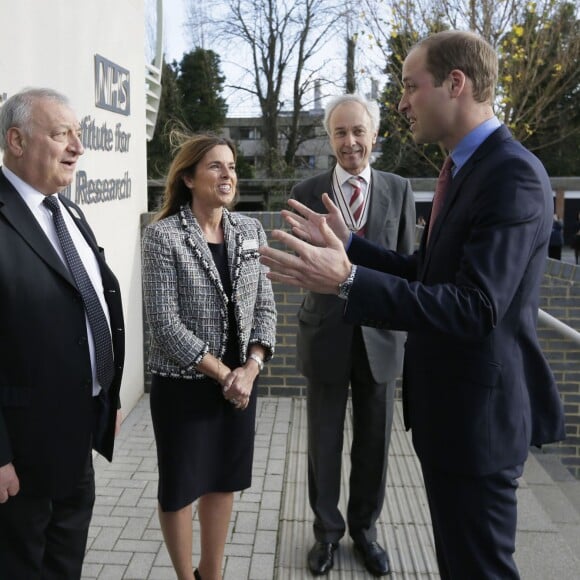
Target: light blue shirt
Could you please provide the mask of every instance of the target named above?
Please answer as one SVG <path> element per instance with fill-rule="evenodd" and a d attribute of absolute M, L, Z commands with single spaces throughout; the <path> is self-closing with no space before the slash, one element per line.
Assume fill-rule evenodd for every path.
<path fill-rule="evenodd" d="M 454 177 L 460 169 L 468 160 L 479 146 L 496 130 L 501 126 L 500 121 L 494 116 L 479 125 L 464 137 L 450 154 L 454 164 L 452 172 Z"/>

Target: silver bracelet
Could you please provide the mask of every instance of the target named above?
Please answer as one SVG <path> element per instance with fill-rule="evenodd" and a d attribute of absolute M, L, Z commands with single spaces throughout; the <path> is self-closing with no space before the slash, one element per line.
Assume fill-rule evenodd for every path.
<path fill-rule="evenodd" d="M 263 359 L 257 354 L 255 353 L 251 353 L 248 358 L 253 360 L 257 363 L 259 370 L 259 372 L 262 372 L 264 365 Z"/>

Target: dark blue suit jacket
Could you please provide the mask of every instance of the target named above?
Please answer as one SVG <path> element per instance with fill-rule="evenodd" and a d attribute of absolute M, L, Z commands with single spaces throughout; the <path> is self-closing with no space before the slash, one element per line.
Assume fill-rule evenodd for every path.
<path fill-rule="evenodd" d="M 69 210 L 80 230 L 95 253 L 100 267 L 105 297 L 109 310 L 116 367 L 107 408 L 101 414 L 102 428 L 98 430 L 98 438 L 93 431 L 92 372 L 86 334 L 85 313 L 81 297 L 70 274 L 24 201 L 0 171 L 0 466 L 12 462 L 20 479 L 21 493 L 56 497 L 70 493 L 83 473 L 91 446 L 111 461 L 113 451 L 114 431 L 124 359 L 124 327 L 119 284 L 104 260 L 102 249 L 98 247 L 94 236 L 79 207 L 63 197 L 59 198 Z"/>
<path fill-rule="evenodd" d="M 539 346 L 536 331 L 540 284 L 543 275 L 553 216 L 553 197 L 548 177 L 540 161 L 516 141 L 505 126 L 498 128 L 477 150 L 455 177 L 427 247 L 425 234 L 418 252 L 411 256 L 400 256 L 355 237 L 349 250 L 349 258 L 359 267 L 344 314 L 347 321 L 409 331 L 405 352 L 403 393 L 406 427 L 412 429 L 413 444 L 421 462 L 442 470 L 482 476 L 525 461 L 530 444 L 539 445 L 565 438 L 562 406 L 553 376 Z"/>

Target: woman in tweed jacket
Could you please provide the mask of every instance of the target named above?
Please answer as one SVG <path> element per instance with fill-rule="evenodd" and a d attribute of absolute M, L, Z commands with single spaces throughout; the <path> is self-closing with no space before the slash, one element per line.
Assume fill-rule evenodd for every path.
<path fill-rule="evenodd" d="M 264 364 L 273 355 L 276 327 L 276 312 L 272 288 L 258 259 L 258 247 L 266 243 L 265 232 L 257 220 L 228 211 L 236 193 L 235 150 L 231 141 L 212 135 L 197 135 L 184 141 L 172 163 L 166 182 L 164 205 L 156 221 L 146 229 L 143 240 L 143 282 L 145 306 L 152 336 L 149 363 L 153 376 L 150 400 L 159 466 L 159 518 L 167 547 L 179 579 L 220 579 L 226 537 L 233 504 L 233 492 L 250 487 L 255 424 L 256 395 L 255 382 Z M 191 563 L 192 543 L 192 502 L 197 499 L 201 532 L 201 559 L 195 572 Z"/>

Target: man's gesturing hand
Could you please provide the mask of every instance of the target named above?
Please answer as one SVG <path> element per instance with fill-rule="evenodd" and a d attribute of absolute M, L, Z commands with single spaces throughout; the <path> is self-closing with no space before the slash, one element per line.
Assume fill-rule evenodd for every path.
<path fill-rule="evenodd" d="M 288 204 L 298 213 L 291 212 L 287 210 L 282 210 L 281 214 L 290 226 L 293 233 L 298 237 L 316 246 L 325 246 L 325 241 L 321 233 L 320 226 L 322 220 L 326 220 L 327 224 L 334 233 L 341 241 L 345 246 L 350 236 L 350 232 L 344 221 L 342 215 L 337 207 L 332 201 L 327 193 L 322 194 L 322 200 L 329 213 L 324 215 L 313 211 L 303 204 L 293 199 L 288 200 Z"/>
<path fill-rule="evenodd" d="M 272 231 L 272 237 L 283 244 L 296 255 L 265 246 L 260 248 L 260 261 L 271 270 L 267 275 L 271 280 L 307 289 L 316 292 L 326 294 L 338 294 L 338 285 L 344 281 L 350 273 L 352 265 L 348 259 L 342 242 L 333 232 L 327 224 L 324 216 L 320 218 L 316 238 L 322 242 L 320 247 L 314 246 L 299 239 L 288 233 L 278 230 Z"/>
<path fill-rule="evenodd" d="M 10 496 L 15 496 L 19 491 L 19 481 L 12 463 L 9 463 L 3 466 L 0 466 L 0 503 L 4 503 L 8 500 Z"/>

